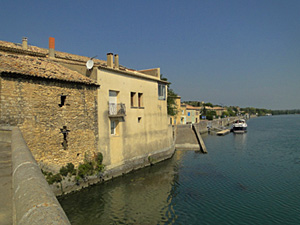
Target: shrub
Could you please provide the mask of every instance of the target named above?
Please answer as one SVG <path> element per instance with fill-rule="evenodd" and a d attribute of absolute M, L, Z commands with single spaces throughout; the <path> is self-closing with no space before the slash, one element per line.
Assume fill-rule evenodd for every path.
<path fill-rule="evenodd" d="M 46 179 L 49 184 L 57 183 L 62 181 L 62 178 L 60 174 L 58 174 L 52 175 L 51 171 L 47 176 Z"/>
<path fill-rule="evenodd" d="M 67 167 L 63 167 L 65 166 L 61 167 L 60 171 L 59 171 L 62 176 L 67 176 L 68 175 L 68 171 Z"/>
<path fill-rule="evenodd" d="M 208 115 L 206 116 L 207 120 L 213 120 L 213 115 Z"/>
<path fill-rule="evenodd" d="M 76 170 L 73 164 L 72 163 L 68 163 L 66 167 L 68 171 L 71 175 L 76 175 Z"/>
<path fill-rule="evenodd" d="M 99 153 L 97 153 L 96 157 L 95 161 L 96 159 L 96 164 L 99 165 L 101 165 L 103 161 L 103 155 L 100 151 Z"/>
<path fill-rule="evenodd" d="M 79 177 L 84 178 L 86 176 L 93 175 L 94 170 L 93 167 L 92 163 L 90 162 L 85 162 L 84 164 L 80 164 L 78 167 L 78 176 L 81 176 Z"/>
<path fill-rule="evenodd" d="M 98 172 L 103 172 L 105 168 L 105 165 L 101 164 L 102 165 L 97 165 L 95 170 Z"/>

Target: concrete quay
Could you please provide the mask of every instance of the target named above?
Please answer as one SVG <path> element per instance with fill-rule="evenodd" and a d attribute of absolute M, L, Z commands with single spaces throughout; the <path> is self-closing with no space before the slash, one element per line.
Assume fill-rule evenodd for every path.
<path fill-rule="evenodd" d="M 175 145 L 176 150 L 193 150 L 197 151 L 201 150 L 203 153 L 207 153 L 207 151 L 204 143 L 202 139 L 201 134 L 208 133 L 210 129 L 215 129 L 220 130 L 220 127 L 223 127 L 228 126 L 233 123 L 236 119 L 241 118 L 239 117 L 228 117 L 230 118 L 216 119 L 212 121 L 204 120 L 203 120 L 198 123 L 194 124 L 191 124 L 177 125 L 177 137 Z M 231 130 L 227 129 L 218 134 L 219 135 L 224 135 L 230 132 L 230 131 Z"/>
<path fill-rule="evenodd" d="M 175 146 L 176 150 L 193 150 L 198 151 L 200 150 L 200 146 L 198 142 L 197 138 L 193 130 L 192 129 L 190 124 L 186 124 L 182 125 L 177 125 L 177 135 Z"/>
<path fill-rule="evenodd" d="M 227 129 L 217 132 L 218 137 L 219 136 L 223 136 L 229 133 L 230 133 L 230 129 Z"/>

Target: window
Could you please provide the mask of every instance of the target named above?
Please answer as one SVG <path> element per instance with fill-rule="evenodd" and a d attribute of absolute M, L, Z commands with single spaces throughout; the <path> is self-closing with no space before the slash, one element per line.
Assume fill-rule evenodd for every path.
<path fill-rule="evenodd" d="M 118 92 L 116 91 L 109 90 L 109 115 L 117 115 L 117 104 Z"/>
<path fill-rule="evenodd" d="M 131 107 L 136 107 L 136 92 L 131 92 Z"/>
<path fill-rule="evenodd" d="M 140 123 L 142 118 L 143 117 L 138 117 L 138 123 Z"/>
<path fill-rule="evenodd" d="M 111 120 L 111 129 L 109 130 L 111 130 L 110 134 L 113 135 L 117 135 L 118 133 L 118 128 L 117 130 L 118 126 L 118 121 L 116 120 Z"/>
<path fill-rule="evenodd" d="M 138 107 L 141 108 L 143 107 L 143 93 L 138 93 Z"/>
<path fill-rule="evenodd" d="M 109 102 L 112 103 L 116 104 L 117 103 L 117 99 L 118 93 L 117 91 L 113 91 L 109 90 Z"/>
<path fill-rule="evenodd" d="M 158 86 L 158 99 L 161 100 L 165 100 L 166 98 L 166 85 L 161 83 L 159 83 Z"/>

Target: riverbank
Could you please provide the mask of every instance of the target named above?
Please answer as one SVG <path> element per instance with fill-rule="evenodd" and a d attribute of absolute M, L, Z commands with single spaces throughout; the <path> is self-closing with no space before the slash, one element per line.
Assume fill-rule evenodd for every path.
<path fill-rule="evenodd" d="M 297 224 L 300 220 L 299 208 L 300 194 L 299 186 L 300 178 L 300 141 L 298 137 L 300 122 L 300 116 L 275 116 L 273 117 L 260 117 L 247 121 L 248 127 L 248 132 L 242 135 L 229 134 L 221 137 L 214 135 L 202 135 L 208 150 L 208 154 L 202 154 L 192 151 L 177 151 L 172 158 L 156 165 L 126 175 L 102 185 L 96 185 L 90 188 L 58 199 L 73 225 L 118 224 L 199 224 L 199 220 L 204 224 Z"/>
<path fill-rule="evenodd" d="M 91 176 L 87 176 L 83 179 L 76 179 L 76 175 L 70 176 L 62 177 L 62 181 L 58 183 L 51 184 L 50 186 L 54 194 L 57 196 L 65 195 L 74 192 L 79 191 L 83 189 L 96 184 L 105 182 L 111 180 L 115 178 L 131 172 L 137 170 L 153 165 L 165 160 L 170 159 L 173 155 L 175 151 L 176 133 L 176 128 L 174 128 L 174 138 L 173 143 L 171 147 L 167 148 L 141 156 L 132 159 L 127 161 L 123 164 L 112 168 L 105 169 L 105 171 Z"/>
<path fill-rule="evenodd" d="M 196 150 L 196 151 L 201 149 L 199 143 L 190 123 L 186 125 L 180 125 L 174 126 L 174 142 L 170 149 L 164 149 L 161 151 L 155 152 L 150 155 L 146 155 L 139 157 L 137 157 L 117 167 L 113 168 L 106 169 L 105 172 L 97 174 L 98 175 L 89 176 L 84 179 L 76 180 L 75 176 L 68 177 L 63 177 L 62 183 L 55 183 L 50 185 L 52 190 L 56 196 L 59 196 L 71 193 L 99 183 L 102 183 L 123 175 L 131 172 L 137 170 L 156 164 L 160 162 L 171 158 L 176 150 L 189 149 Z M 207 120 L 203 120 L 196 124 L 193 124 L 198 132 L 199 137 L 201 134 L 208 133 L 210 130 L 219 129 L 222 127 L 230 126 L 234 121 L 241 117 L 230 117 L 217 119 L 211 121 Z"/>

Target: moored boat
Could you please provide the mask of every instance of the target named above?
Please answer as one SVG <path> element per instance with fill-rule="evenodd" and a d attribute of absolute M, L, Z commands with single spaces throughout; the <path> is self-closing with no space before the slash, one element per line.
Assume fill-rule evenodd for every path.
<path fill-rule="evenodd" d="M 235 133 L 243 133 L 247 132 L 247 124 L 245 120 L 243 119 L 239 119 L 237 120 L 233 123 L 232 130 Z"/>

